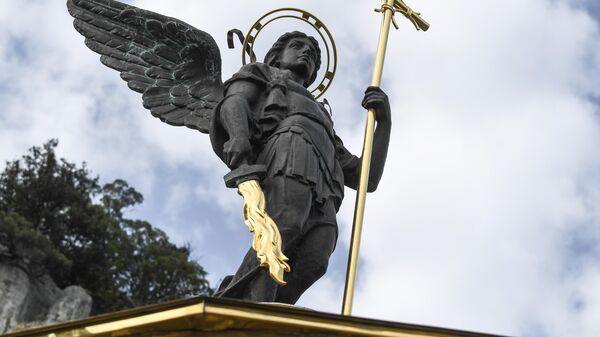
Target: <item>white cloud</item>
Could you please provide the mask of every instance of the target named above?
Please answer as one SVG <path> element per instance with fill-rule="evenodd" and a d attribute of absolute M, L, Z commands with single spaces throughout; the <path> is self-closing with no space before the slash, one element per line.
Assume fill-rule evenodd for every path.
<path fill-rule="evenodd" d="M 401 43 L 392 43 L 390 51 L 395 57 L 398 76 L 387 80 L 397 98 L 392 148 L 381 191 L 369 199 L 363 249 L 366 277 L 359 292 L 356 313 L 390 319 L 510 334 L 522 334 L 540 327 L 550 335 L 561 336 L 572 330 L 585 331 L 585 318 L 594 305 L 575 310 L 570 303 L 581 279 L 575 275 L 572 283 L 564 281 L 569 256 L 563 246 L 564 237 L 578 229 L 578 221 L 597 221 L 597 210 L 586 209 L 577 188 L 598 181 L 589 175 L 599 176 L 600 160 L 596 150 L 600 140 L 600 131 L 593 107 L 583 97 L 596 89 L 597 74 L 584 67 L 597 58 L 598 33 L 595 24 L 581 12 L 575 12 L 562 3 L 508 1 L 497 7 L 485 3 L 461 2 L 431 5 L 431 19 L 435 24 L 427 37 L 405 33 Z M 583 269 L 596 269 L 600 261 L 591 259 Z M 470 12 L 469 19 L 458 14 Z M 350 214 L 342 216 L 349 222 Z"/>

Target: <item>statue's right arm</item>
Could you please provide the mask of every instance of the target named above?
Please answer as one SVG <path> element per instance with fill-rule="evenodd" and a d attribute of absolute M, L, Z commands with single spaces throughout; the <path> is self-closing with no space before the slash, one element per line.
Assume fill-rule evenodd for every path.
<path fill-rule="evenodd" d="M 253 118 L 253 109 L 257 101 L 261 94 L 260 89 L 257 84 L 246 80 L 239 80 L 230 84 L 225 93 L 225 98 L 220 108 L 219 119 L 220 123 L 226 132 L 229 138 L 224 144 L 223 149 L 223 158 L 228 167 L 233 170 L 243 164 L 254 164 L 254 159 L 251 142 L 251 126 Z"/>

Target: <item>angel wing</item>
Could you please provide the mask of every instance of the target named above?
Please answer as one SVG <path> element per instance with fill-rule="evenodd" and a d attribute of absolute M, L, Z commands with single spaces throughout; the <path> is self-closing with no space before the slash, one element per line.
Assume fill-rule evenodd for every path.
<path fill-rule="evenodd" d="M 142 94 L 143 106 L 151 111 L 152 115 L 171 125 L 188 127 L 208 134 L 212 109 L 223 97 L 223 84 L 221 78 L 221 56 L 217 45 L 210 35 L 182 21 L 128 5 L 114 0 L 67 0 L 67 6 L 70 14 L 75 18 L 74 26 L 79 33 L 86 37 L 85 44 L 92 50 L 102 55 L 100 59 L 103 64 L 120 72 L 121 78 L 128 82 L 129 88 Z"/>

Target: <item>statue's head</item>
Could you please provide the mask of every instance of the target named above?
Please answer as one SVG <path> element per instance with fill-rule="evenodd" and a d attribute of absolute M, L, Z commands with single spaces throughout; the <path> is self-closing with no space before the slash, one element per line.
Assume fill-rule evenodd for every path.
<path fill-rule="evenodd" d="M 301 32 L 295 31 L 283 34 L 274 44 L 265 56 L 264 63 L 274 67 L 290 69 L 300 75 L 304 75 L 306 79 L 304 86 L 307 87 L 314 82 L 321 64 L 321 52 L 318 43 L 316 39 Z"/>

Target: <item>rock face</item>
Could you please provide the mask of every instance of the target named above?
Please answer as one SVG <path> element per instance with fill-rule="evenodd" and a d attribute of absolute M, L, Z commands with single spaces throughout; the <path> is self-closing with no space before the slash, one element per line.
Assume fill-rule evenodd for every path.
<path fill-rule="evenodd" d="M 38 326 L 84 318 L 89 315 L 92 304 L 92 299 L 83 288 L 76 286 L 70 286 L 61 291 L 48 275 L 32 277 L 20 268 L 0 262 L 0 335 L 20 328 Z"/>

